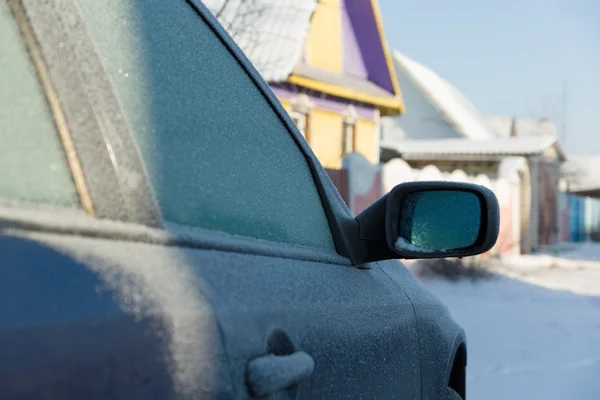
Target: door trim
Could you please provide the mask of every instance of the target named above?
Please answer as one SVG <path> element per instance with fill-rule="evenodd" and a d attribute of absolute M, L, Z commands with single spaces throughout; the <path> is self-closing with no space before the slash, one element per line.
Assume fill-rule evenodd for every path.
<path fill-rule="evenodd" d="M 47 78 L 42 86 L 49 101 L 57 125 L 69 133 L 69 140 L 63 142 L 69 160 L 77 159 L 79 163 L 70 163 L 72 174 L 82 197 L 82 204 L 88 213 L 99 218 L 132 222 L 158 227 L 162 225 L 162 219 L 138 149 L 126 122 L 118 99 L 77 8 L 73 0 L 10 0 L 11 7 L 23 34 L 30 32 L 30 36 L 25 38 L 31 54 L 42 55 L 33 62 L 39 75 Z"/>

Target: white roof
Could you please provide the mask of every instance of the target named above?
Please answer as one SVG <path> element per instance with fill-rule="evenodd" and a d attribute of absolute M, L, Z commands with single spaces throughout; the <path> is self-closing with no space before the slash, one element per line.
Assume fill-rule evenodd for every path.
<path fill-rule="evenodd" d="M 204 4 L 209 8 L 251 61 L 265 80 L 269 82 L 277 82 L 284 81 L 290 74 L 301 57 L 304 43 L 310 26 L 310 21 L 317 4 L 317 0 L 203 0 Z"/>
<path fill-rule="evenodd" d="M 562 165 L 561 170 L 563 176 L 567 179 L 569 186 L 569 191 L 576 192 L 580 192 L 591 191 L 600 189 L 600 156 L 569 156 L 568 161 Z"/>
<path fill-rule="evenodd" d="M 557 131 L 556 124 L 551 120 L 547 118 L 537 119 L 518 119 L 508 116 L 488 116 L 486 118 L 488 126 L 497 133 L 498 137 L 507 137 L 514 133 L 515 136 L 557 136 Z"/>
<path fill-rule="evenodd" d="M 396 64 L 404 70 L 414 81 L 418 85 L 429 100 L 445 117 L 454 127 L 455 129 L 467 139 L 476 140 L 482 140 L 491 138 L 496 136 L 495 132 L 488 127 L 486 119 L 458 89 L 442 78 L 430 69 L 409 58 L 394 49 L 393 54 Z"/>
<path fill-rule="evenodd" d="M 399 153 L 405 158 L 420 158 L 424 156 L 433 156 L 480 155 L 496 155 L 500 156 L 513 155 L 524 156 L 529 155 L 540 154 L 556 143 L 556 137 L 547 136 L 545 137 L 517 137 L 495 138 L 476 141 L 462 138 L 454 139 L 414 140 L 405 140 L 395 145 L 391 146 L 386 144 L 386 147 Z"/>
<path fill-rule="evenodd" d="M 515 130 L 516 136 L 552 136 L 556 137 L 557 131 L 554 121 L 547 119 L 517 119 L 515 123 Z"/>
<path fill-rule="evenodd" d="M 488 126 L 500 137 L 507 137 L 511 136 L 513 124 L 513 117 L 509 116 L 487 116 L 486 119 Z"/>

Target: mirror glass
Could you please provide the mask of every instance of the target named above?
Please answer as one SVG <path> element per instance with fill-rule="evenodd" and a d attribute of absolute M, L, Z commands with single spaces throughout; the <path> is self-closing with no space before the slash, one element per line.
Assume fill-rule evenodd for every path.
<path fill-rule="evenodd" d="M 481 203 L 479 198 L 476 194 L 464 191 L 448 190 L 432 190 L 412 193 L 406 197 L 402 205 L 398 230 L 399 234 L 395 244 L 397 250 L 424 252 L 441 252 L 465 248 L 475 244 L 480 231 L 481 219 Z"/>

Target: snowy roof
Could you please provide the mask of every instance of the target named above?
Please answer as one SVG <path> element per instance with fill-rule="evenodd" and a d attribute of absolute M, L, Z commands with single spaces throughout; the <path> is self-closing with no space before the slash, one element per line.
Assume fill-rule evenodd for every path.
<path fill-rule="evenodd" d="M 482 140 L 492 138 L 496 136 L 495 132 L 487 125 L 486 119 L 458 89 L 425 66 L 409 58 L 394 49 L 393 54 L 396 65 L 403 69 L 414 81 L 418 85 L 429 100 L 445 117 L 464 138 L 474 140 Z"/>
<path fill-rule="evenodd" d="M 265 80 L 269 82 L 284 82 L 293 70 L 301 56 L 304 43 L 310 24 L 310 20 L 317 4 L 317 0 L 203 0 L 204 4 L 209 8 L 251 61 Z"/>
<path fill-rule="evenodd" d="M 513 124 L 513 117 L 509 116 L 487 116 L 486 119 L 487 125 L 496 133 L 498 137 L 507 137 L 511 136 Z"/>
<path fill-rule="evenodd" d="M 524 137 L 525 136 L 548 136 L 557 137 L 557 129 L 554 121 L 546 118 L 536 119 L 518 119 L 508 116 L 486 116 L 487 125 L 496 132 L 498 137 L 508 137 L 512 135 Z"/>
<path fill-rule="evenodd" d="M 515 122 L 515 130 L 516 136 L 551 136 L 556 137 L 557 132 L 555 122 L 549 119 L 517 119 Z"/>
<path fill-rule="evenodd" d="M 556 138 L 549 136 L 545 137 L 517 137 L 495 138 L 484 140 L 471 140 L 462 138 L 454 139 L 420 140 L 406 140 L 392 146 L 386 144 L 385 147 L 400 154 L 405 158 L 424 158 L 433 156 L 437 157 L 465 155 L 480 156 L 500 156 L 513 155 L 522 156 L 540 154 L 550 147 L 556 144 Z"/>
<path fill-rule="evenodd" d="M 600 191 L 600 156 L 570 156 L 569 159 L 561 168 L 562 175 L 566 178 L 569 185 L 569 191 L 574 193 L 583 192 L 596 192 Z"/>

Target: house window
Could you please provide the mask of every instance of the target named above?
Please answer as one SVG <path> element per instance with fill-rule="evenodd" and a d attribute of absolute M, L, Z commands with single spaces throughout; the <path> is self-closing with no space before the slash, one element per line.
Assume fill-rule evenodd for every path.
<path fill-rule="evenodd" d="M 291 110 L 290 115 L 293 121 L 298 128 L 303 137 L 307 138 L 306 137 L 307 115 L 298 112 L 292 111 Z"/>
<path fill-rule="evenodd" d="M 308 143 L 310 139 L 310 112 L 314 106 L 312 102 L 308 96 L 304 93 L 300 93 L 293 99 L 292 104 L 291 110 L 289 113 L 292 119 L 297 126 L 304 138 L 305 138 Z"/>
<path fill-rule="evenodd" d="M 342 134 L 342 157 L 343 157 L 357 150 L 356 145 L 356 124 L 358 119 L 355 107 L 353 105 L 349 105 L 343 117 Z"/>
<path fill-rule="evenodd" d="M 355 123 L 345 121 L 343 122 L 342 141 L 342 157 L 348 155 L 356 150 L 355 141 L 355 131 L 356 127 Z"/>

